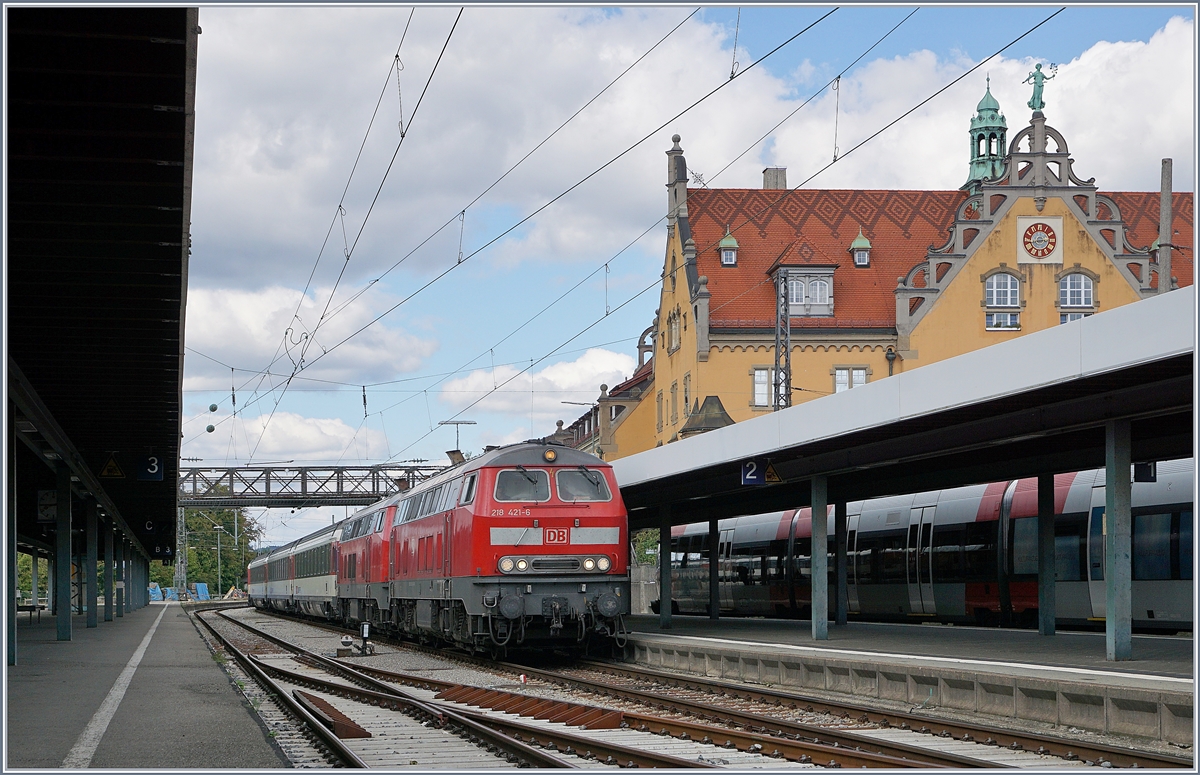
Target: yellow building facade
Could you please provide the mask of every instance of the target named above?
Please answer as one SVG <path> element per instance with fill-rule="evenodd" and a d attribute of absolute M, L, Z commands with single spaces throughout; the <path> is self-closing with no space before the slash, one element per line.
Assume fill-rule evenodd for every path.
<path fill-rule="evenodd" d="M 784 169 L 765 169 L 763 189 L 688 189 L 687 166 L 678 135 L 667 155 L 668 224 L 659 305 L 653 325 L 644 333 L 638 372 L 630 380 L 599 396 L 593 447 L 610 460 L 672 442 L 692 434 L 810 400 L 1132 302 L 1192 282 L 1193 195 L 1171 193 L 1168 172 L 1161 192 L 1104 192 L 1075 173 L 1065 138 L 1037 111 L 1009 143 L 1005 121 L 989 89 L 972 119 L 968 182 L 957 191 L 788 189 Z"/>

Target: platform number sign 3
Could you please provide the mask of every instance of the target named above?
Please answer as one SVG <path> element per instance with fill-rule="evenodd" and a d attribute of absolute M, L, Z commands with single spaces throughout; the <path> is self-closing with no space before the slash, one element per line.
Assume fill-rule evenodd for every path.
<path fill-rule="evenodd" d="M 163 466 L 162 457 L 155 455 L 149 455 L 140 459 L 138 468 L 137 479 L 140 481 L 163 481 Z"/>

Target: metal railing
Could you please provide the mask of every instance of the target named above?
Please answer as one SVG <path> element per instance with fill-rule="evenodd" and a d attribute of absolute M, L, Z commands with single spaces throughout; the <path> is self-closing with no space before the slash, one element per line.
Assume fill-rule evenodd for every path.
<path fill-rule="evenodd" d="M 357 466 L 181 468 L 179 483 L 179 506 L 240 507 L 246 506 L 275 507 L 352 506 L 366 505 L 395 494 L 441 470 L 442 466 Z"/>

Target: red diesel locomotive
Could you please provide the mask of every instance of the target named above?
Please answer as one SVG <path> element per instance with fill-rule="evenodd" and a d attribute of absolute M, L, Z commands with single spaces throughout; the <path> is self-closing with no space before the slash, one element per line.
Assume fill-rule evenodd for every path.
<path fill-rule="evenodd" d="M 610 466 L 592 455 L 553 442 L 533 441 L 488 450 L 481 456 L 452 466 L 405 492 L 365 508 L 333 528 L 326 528 L 253 560 L 248 569 L 250 599 L 255 606 L 318 616 L 351 624 L 367 621 L 383 631 L 424 640 L 451 642 L 476 652 L 532 647 L 580 649 L 596 638 L 620 638 L 629 607 L 627 515 Z"/>

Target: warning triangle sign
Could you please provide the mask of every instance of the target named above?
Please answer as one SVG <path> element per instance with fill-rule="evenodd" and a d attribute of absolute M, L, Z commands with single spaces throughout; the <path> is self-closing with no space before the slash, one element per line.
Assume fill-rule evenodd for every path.
<path fill-rule="evenodd" d="M 764 480 L 768 483 L 780 483 L 782 480 L 773 467 L 773 465 L 768 463 L 764 473 Z"/>
<path fill-rule="evenodd" d="M 108 460 L 98 475 L 104 478 L 124 478 L 124 474 L 115 460 L 115 453 L 110 453 Z"/>

